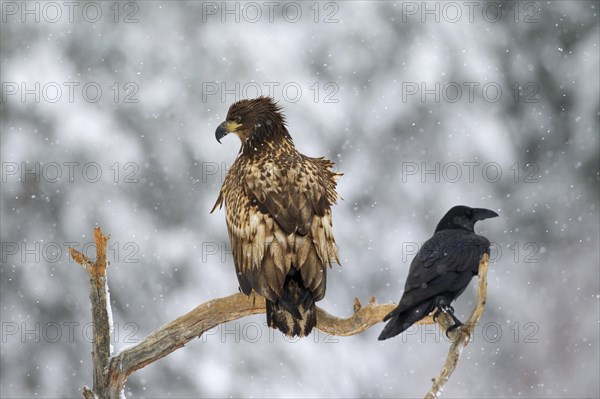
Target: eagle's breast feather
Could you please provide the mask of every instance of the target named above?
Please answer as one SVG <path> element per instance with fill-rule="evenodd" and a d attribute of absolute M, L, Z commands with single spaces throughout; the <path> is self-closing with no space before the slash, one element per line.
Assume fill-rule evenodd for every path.
<path fill-rule="evenodd" d="M 300 270 L 304 284 L 312 293 L 315 300 L 321 300 L 325 293 L 326 269 L 333 262 L 339 263 L 338 254 L 332 231 L 331 206 L 337 202 L 336 183 L 339 174 L 332 171 L 333 163 L 326 159 L 305 157 L 293 148 L 278 148 L 255 157 L 240 154 L 228 172 L 213 210 L 218 206 L 225 205 L 226 218 L 238 280 L 242 291 L 248 295 L 252 289 L 273 302 L 281 295 L 286 277 L 292 266 Z"/>

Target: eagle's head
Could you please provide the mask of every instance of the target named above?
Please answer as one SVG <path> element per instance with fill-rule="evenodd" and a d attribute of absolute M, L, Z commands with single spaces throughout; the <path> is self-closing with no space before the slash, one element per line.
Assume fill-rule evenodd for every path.
<path fill-rule="evenodd" d="M 260 97 L 253 99 L 243 99 L 231 105 L 225 121 L 218 126 L 215 133 L 216 138 L 219 143 L 221 138 L 230 133 L 235 133 L 242 140 L 242 145 L 251 142 L 255 145 L 280 138 L 284 138 L 291 139 L 285 125 L 285 119 L 281 109 L 271 97 Z"/>

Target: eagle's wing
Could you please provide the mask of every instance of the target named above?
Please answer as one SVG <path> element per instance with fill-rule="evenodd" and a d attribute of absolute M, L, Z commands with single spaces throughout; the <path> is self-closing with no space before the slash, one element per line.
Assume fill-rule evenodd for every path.
<path fill-rule="evenodd" d="M 251 165 L 244 180 L 245 190 L 248 196 L 257 200 L 263 213 L 271 215 L 286 234 L 297 233 L 305 236 L 310 230 L 313 215 L 323 216 L 337 200 L 337 194 L 335 190 L 337 175 L 329 169 L 333 164 L 329 161 L 317 158 L 309 158 L 298 154 L 297 158 L 286 163 L 267 162 Z"/>
<path fill-rule="evenodd" d="M 281 294 L 285 280 L 292 266 L 300 270 L 304 285 L 311 290 L 315 300 L 321 299 L 325 294 L 326 276 L 324 269 L 333 261 L 339 262 L 332 230 L 330 206 L 338 199 L 335 190 L 337 174 L 330 170 L 332 162 L 300 156 L 292 162 L 257 162 L 243 161 L 238 165 L 234 165 L 228 174 L 215 208 L 223 199 L 226 204 L 226 217 L 238 278 L 242 291 L 248 295 L 252 289 L 269 299 L 276 300 Z"/>
<path fill-rule="evenodd" d="M 458 292 L 464 290 L 473 276 L 477 274 L 479 262 L 484 253 L 489 252 L 489 241 L 485 238 L 472 233 L 464 232 L 457 230 L 447 230 L 435 234 L 432 238 L 425 243 L 411 264 L 403 296 L 400 302 L 400 312 L 427 300 L 447 292 Z"/>

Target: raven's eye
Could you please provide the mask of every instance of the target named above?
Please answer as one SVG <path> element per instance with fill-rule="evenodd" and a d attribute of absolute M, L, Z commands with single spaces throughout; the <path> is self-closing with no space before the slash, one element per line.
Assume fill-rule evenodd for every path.
<path fill-rule="evenodd" d="M 466 215 L 468 218 L 472 218 L 473 216 L 472 212 L 471 210 L 467 210 L 466 213 Z"/>
<path fill-rule="evenodd" d="M 236 116 L 234 119 L 234 120 L 236 123 L 240 123 L 241 122 L 241 118 L 240 116 Z"/>

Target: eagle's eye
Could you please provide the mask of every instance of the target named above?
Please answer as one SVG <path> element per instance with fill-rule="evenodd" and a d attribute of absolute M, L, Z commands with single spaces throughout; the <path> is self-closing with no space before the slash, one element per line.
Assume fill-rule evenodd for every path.
<path fill-rule="evenodd" d="M 241 121 L 241 117 L 239 116 L 235 116 L 234 121 L 239 124 Z"/>

